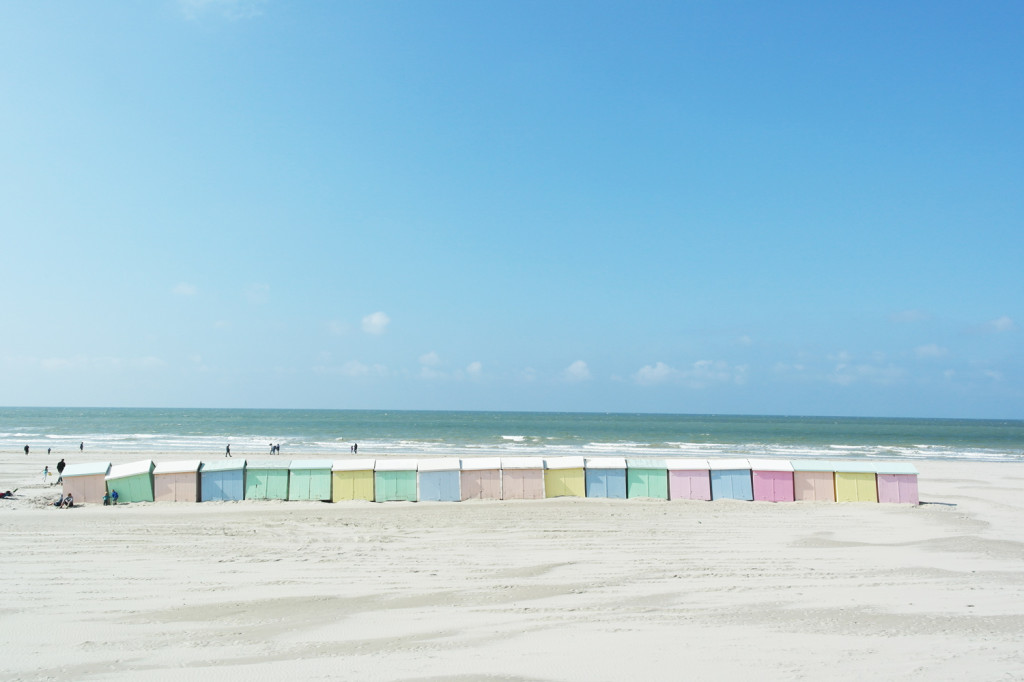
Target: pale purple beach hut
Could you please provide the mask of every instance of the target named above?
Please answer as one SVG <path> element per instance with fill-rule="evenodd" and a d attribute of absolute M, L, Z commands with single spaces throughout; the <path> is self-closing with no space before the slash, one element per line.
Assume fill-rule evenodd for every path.
<path fill-rule="evenodd" d="M 821 501 L 836 502 L 834 478 L 835 465 L 832 461 L 812 459 L 794 459 L 789 462 L 794 470 L 794 500 L 799 501 Z"/>
<path fill-rule="evenodd" d="M 480 457 L 461 459 L 461 497 L 463 501 L 471 499 L 480 499 L 501 500 L 501 459 L 497 457 Z"/>
<path fill-rule="evenodd" d="M 502 499 L 541 499 L 545 498 L 544 481 L 544 459 L 539 457 L 501 457 L 502 475 Z"/>
<path fill-rule="evenodd" d="M 666 460 L 668 472 L 669 500 L 692 500 L 711 501 L 710 465 L 707 459 L 680 458 L 673 457 Z"/>
<path fill-rule="evenodd" d="M 753 497 L 754 501 L 789 502 L 794 501 L 794 481 L 792 464 L 788 460 L 766 459 L 749 459 L 748 462 L 751 468 Z"/>
<path fill-rule="evenodd" d="M 915 467 L 910 463 L 879 462 L 875 463 L 878 499 L 879 503 L 902 503 L 919 505 L 918 479 L 918 473 Z"/>

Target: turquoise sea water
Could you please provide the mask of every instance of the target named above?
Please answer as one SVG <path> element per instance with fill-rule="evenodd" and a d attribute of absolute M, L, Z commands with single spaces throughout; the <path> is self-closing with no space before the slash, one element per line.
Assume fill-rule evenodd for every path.
<path fill-rule="evenodd" d="M 235 455 L 268 455 L 270 443 L 280 443 L 283 456 L 343 456 L 356 441 L 362 455 L 453 456 L 568 455 L 800 457 L 1024 461 L 1024 421 L 928 419 L 503 412 L 106 408 L 0 408 L 0 451 L 20 451 L 28 443 L 34 452 L 74 452 L 83 440 L 88 449 L 140 454 L 171 453 L 198 457 L 221 454 L 229 442 Z"/>

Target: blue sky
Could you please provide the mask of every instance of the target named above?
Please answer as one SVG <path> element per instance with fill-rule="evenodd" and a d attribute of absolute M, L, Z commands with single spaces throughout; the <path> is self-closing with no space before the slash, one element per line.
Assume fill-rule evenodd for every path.
<path fill-rule="evenodd" d="M 610 411 L 1022 418 L 1024 411 L 1024 61 L 1022 5 L 1011 2 L 858 3 L 632 2 L 328 2 L 193 0 L 134 3 L 25 2 L 0 4 L 0 220 L 3 236 L 0 404 Z"/>

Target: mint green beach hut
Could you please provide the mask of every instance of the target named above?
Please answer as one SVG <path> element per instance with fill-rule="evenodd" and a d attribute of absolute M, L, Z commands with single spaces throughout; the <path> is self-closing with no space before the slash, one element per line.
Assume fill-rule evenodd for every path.
<path fill-rule="evenodd" d="M 136 502 L 154 502 L 153 479 L 154 464 L 152 460 L 140 461 L 112 466 L 106 477 L 107 491 L 112 494 L 115 490 L 118 494 L 117 504 Z"/>
<path fill-rule="evenodd" d="M 246 469 L 244 498 L 248 500 L 289 500 L 289 483 L 291 462 L 286 460 L 256 460 L 247 462 Z"/>
<path fill-rule="evenodd" d="M 386 459 L 376 459 L 374 472 L 375 484 L 375 498 L 376 502 L 399 501 L 406 501 L 415 502 L 417 498 L 417 476 L 418 462 L 414 459 Z"/>
<path fill-rule="evenodd" d="M 331 501 L 331 483 L 333 460 L 323 459 L 311 459 L 309 460 L 291 460 L 289 471 L 289 486 L 287 500 L 310 500 Z"/>
<path fill-rule="evenodd" d="M 627 498 L 638 498 L 669 499 L 668 484 L 668 465 L 664 459 L 644 458 L 627 458 Z"/>

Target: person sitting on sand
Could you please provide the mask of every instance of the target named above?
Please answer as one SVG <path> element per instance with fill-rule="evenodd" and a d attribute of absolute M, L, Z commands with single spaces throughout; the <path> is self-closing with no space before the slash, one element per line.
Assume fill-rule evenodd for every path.
<path fill-rule="evenodd" d="M 15 492 L 17 492 L 17 488 L 13 491 L 9 490 L 2 492 L 0 492 L 0 499 L 4 499 L 11 498 L 13 497 Z"/>
<path fill-rule="evenodd" d="M 59 508 L 72 508 L 74 505 L 73 495 L 69 493 L 64 499 L 61 504 Z"/>

